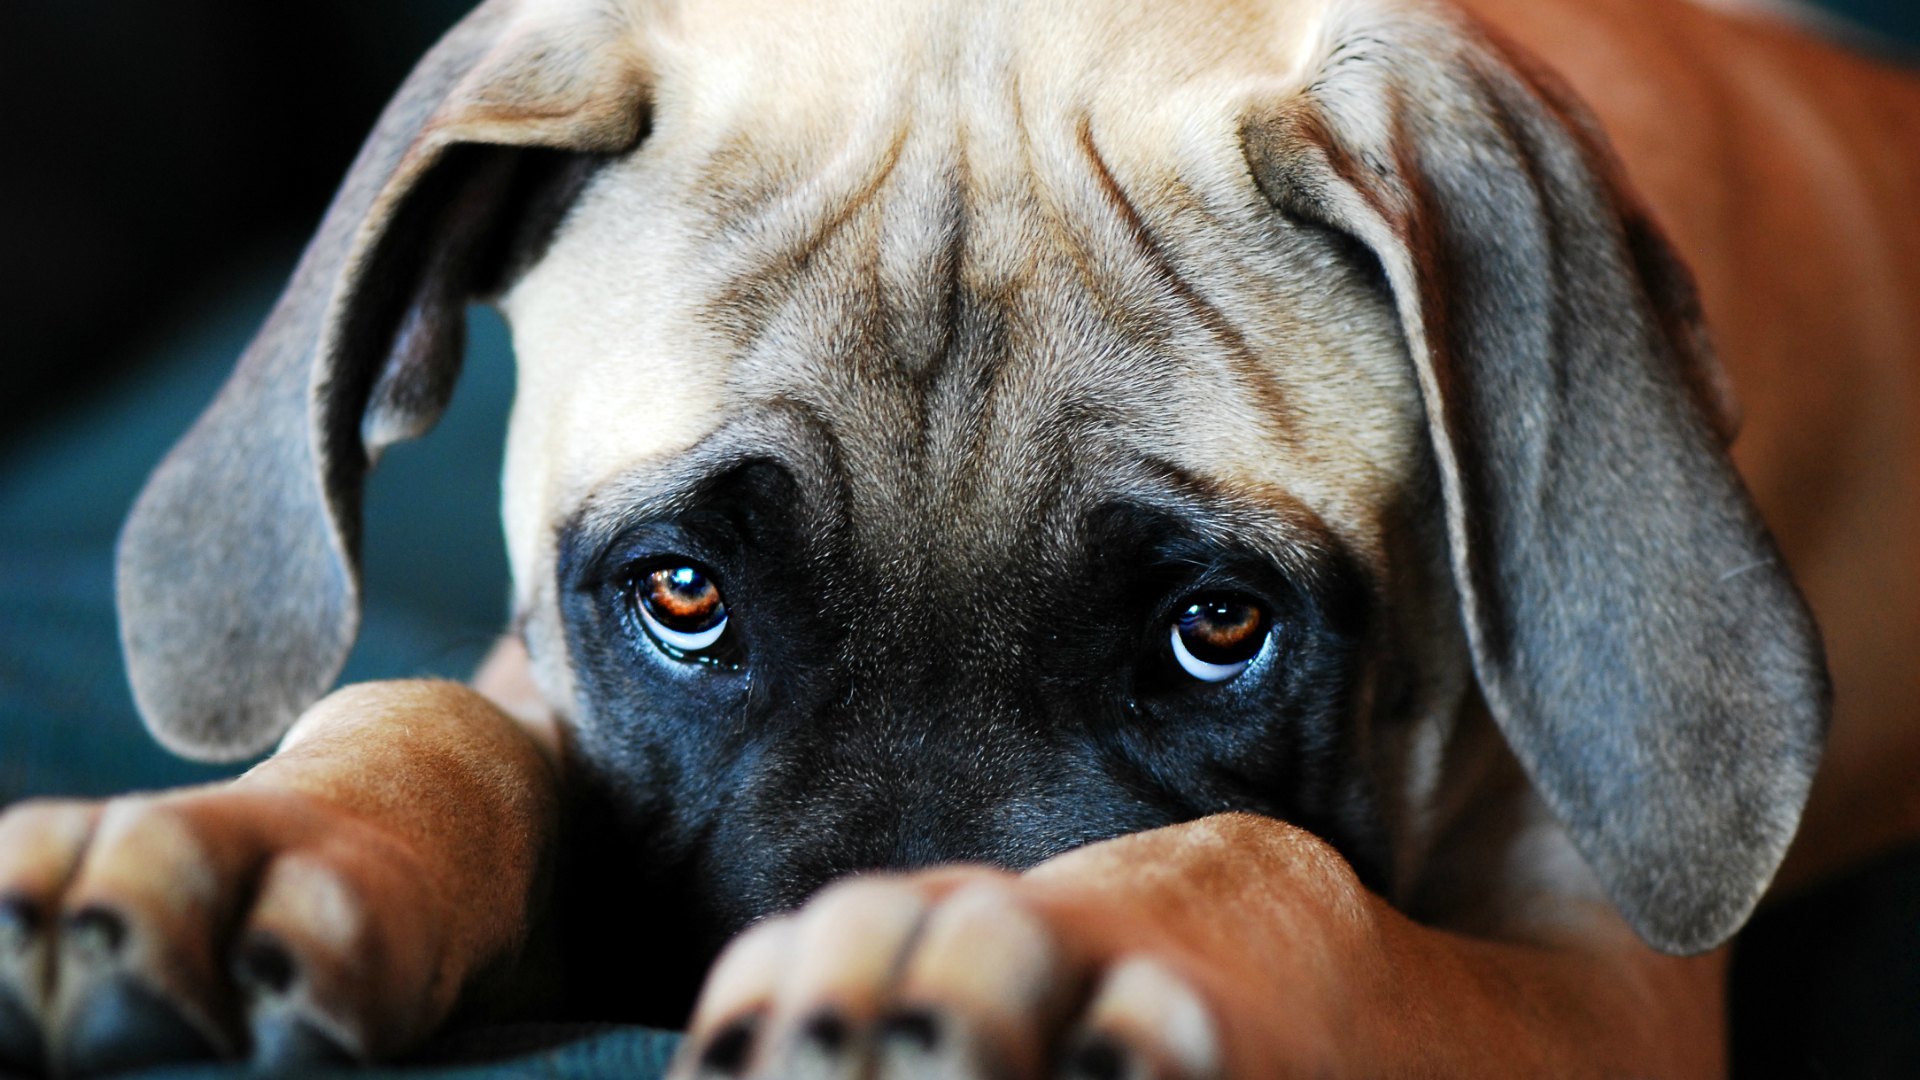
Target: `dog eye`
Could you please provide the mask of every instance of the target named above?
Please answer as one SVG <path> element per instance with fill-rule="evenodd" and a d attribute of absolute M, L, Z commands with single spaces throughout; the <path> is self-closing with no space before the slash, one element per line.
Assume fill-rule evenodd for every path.
<path fill-rule="evenodd" d="M 1224 682 L 1241 673 L 1266 647 L 1269 639 L 1267 614 L 1263 608 L 1250 600 L 1234 597 L 1202 597 L 1194 599 L 1175 617 L 1170 630 L 1170 645 L 1175 662 L 1188 675 L 1207 683 Z"/>
<path fill-rule="evenodd" d="M 687 565 L 658 567 L 636 579 L 632 586 L 634 607 L 647 631 L 669 654 L 678 658 L 703 651 L 715 645 L 725 633 L 728 622 L 727 606 L 717 586 L 701 569 Z"/>

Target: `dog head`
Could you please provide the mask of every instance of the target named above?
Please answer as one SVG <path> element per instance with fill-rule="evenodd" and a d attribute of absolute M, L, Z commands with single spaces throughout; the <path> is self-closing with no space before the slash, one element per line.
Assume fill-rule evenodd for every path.
<path fill-rule="evenodd" d="M 1648 942 L 1680 952 L 1717 944 L 1745 918 L 1785 850 L 1817 759 L 1827 700 L 1817 635 L 1722 447 L 1723 406 L 1687 274 L 1626 189 L 1601 135 L 1558 85 L 1447 8 L 1369 0 L 1013 5 L 490 0 L 434 50 L 383 117 L 273 316 L 220 397 L 149 482 L 122 539 L 119 593 L 129 666 L 143 715 L 169 747 L 212 758 L 260 751 L 335 679 L 355 631 L 358 490 L 382 447 L 430 428 L 458 372 L 462 304 L 496 296 L 511 319 L 520 368 L 504 488 L 518 624 L 545 692 L 568 722 L 580 772 L 721 927 L 796 901 L 834 872 L 960 858 L 1026 865 L 1082 842 L 1232 808 L 1284 816 L 1325 833 L 1381 884 L 1422 797 L 1406 747 L 1437 738 L 1474 693 L 1604 889 Z"/>

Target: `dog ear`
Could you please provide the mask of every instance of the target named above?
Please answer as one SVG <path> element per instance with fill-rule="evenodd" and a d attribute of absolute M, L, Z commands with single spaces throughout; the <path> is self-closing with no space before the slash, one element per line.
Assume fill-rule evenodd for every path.
<path fill-rule="evenodd" d="M 232 760 L 264 751 L 337 678 L 357 631 L 359 501 L 366 471 L 384 446 L 429 430 L 449 398 L 460 363 L 468 298 L 499 285 L 508 261 L 527 253 L 526 218 L 544 209 L 549 227 L 559 214 L 554 188 L 585 174 L 571 163 L 624 151 L 636 143 L 646 122 L 645 79 L 634 35 L 612 5 L 575 0 L 491 0 L 450 31 L 402 86 L 362 150 L 276 307 L 217 398 L 150 478 L 120 537 L 116 585 L 123 644 L 137 705 L 154 735 L 176 753 L 209 760 Z"/>
<path fill-rule="evenodd" d="M 1312 84 L 1242 129 L 1255 177 L 1280 211 L 1356 238 L 1381 264 L 1415 366 L 1444 497 L 1452 568 L 1479 686 L 1506 739 L 1610 896 L 1645 941 L 1671 953 L 1702 951 L 1732 935 L 1758 901 L 1793 836 L 1824 738 L 1829 696 L 1822 650 L 1808 611 L 1729 459 L 1715 419 L 1723 398 L 1688 272 L 1630 193 L 1603 135 L 1567 89 L 1473 25 L 1404 10 L 1379 24 L 1335 26 Z"/>

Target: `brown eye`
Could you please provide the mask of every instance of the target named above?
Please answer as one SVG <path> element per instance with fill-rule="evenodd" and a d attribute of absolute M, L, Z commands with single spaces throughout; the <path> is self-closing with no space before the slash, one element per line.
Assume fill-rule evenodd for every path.
<path fill-rule="evenodd" d="M 1264 609 L 1251 601 L 1235 597 L 1203 597 L 1192 600 L 1174 619 L 1170 635 L 1171 649 L 1175 660 L 1185 673 L 1205 682 L 1223 682 L 1239 674 L 1265 649 L 1268 639 L 1268 617 Z"/>
<path fill-rule="evenodd" d="M 636 607 L 648 632 L 670 652 L 686 654 L 699 652 L 714 645 L 725 632 L 728 619 L 727 607 L 718 588 L 706 574 L 695 567 L 683 565 L 657 568 L 635 582 Z"/>

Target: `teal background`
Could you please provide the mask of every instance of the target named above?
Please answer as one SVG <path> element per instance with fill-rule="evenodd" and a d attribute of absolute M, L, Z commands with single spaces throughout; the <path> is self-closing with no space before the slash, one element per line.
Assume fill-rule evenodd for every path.
<path fill-rule="evenodd" d="M 97 394 L 29 424 L 0 465 L 0 804 L 28 794 L 102 795 L 135 788 L 203 781 L 234 770 L 189 764 L 163 751 L 141 728 L 125 682 L 112 612 L 112 547 L 121 519 L 150 469 L 210 397 L 266 312 L 281 280 L 278 267 L 199 302 L 147 359 Z M 490 308 L 471 311 L 468 369 L 435 436 L 394 448 L 369 480 L 365 532 L 365 615 L 343 681 L 434 675 L 462 678 L 471 673 L 506 621 L 509 581 L 497 509 L 502 437 L 512 390 L 511 354 L 504 325 Z"/>
<path fill-rule="evenodd" d="M 1855 22 L 1893 43 L 1904 43 L 1908 48 L 1920 42 L 1920 7 L 1909 0 L 1827 0 L 1816 5 Z"/>

